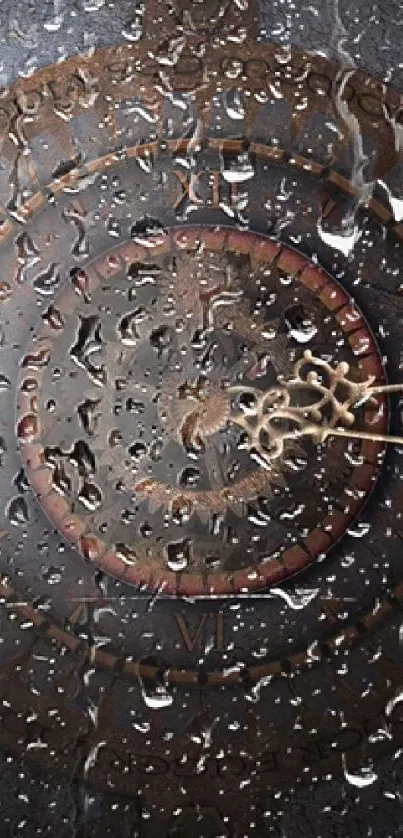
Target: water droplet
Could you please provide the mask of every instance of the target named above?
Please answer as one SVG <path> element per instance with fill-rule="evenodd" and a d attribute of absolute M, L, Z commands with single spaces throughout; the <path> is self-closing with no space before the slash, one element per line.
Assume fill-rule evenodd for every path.
<path fill-rule="evenodd" d="M 139 335 L 137 331 L 136 326 L 140 324 L 147 319 L 147 311 L 143 307 L 139 307 L 134 310 L 126 314 L 121 320 L 118 327 L 121 336 L 122 344 L 129 346 L 135 346 L 139 338 Z"/>
<path fill-rule="evenodd" d="M 30 490 L 30 485 L 27 479 L 25 472 L 22 467 L 18 472 L 14 478 L 13 482 L 16 487 L 21 494 Z"/>
<path fill-rule="evenodd" d="M 65 325 L 65 321 L 60 311 L 52 304 L 48 308 L 43 315 L 44 322 L 48 324 L 53 330 L 58 331 L 63 329 Z"/>
<path fill-rule="evenodd" d="M 21 418 L 18 423 L 17 428 L 17 435 L 21 442 L 29 443 L 34 441 L 38 434 L 38 421 L 36 415 L 30 414 Z"/>
<path fill-rule="evenodd" d="M 29 519 L 29 513 L 27 503 L 25 497 L 21 495 L 18 495 L 11 499 L 6 508 L 6 514 L 8 519 L 13 526 L 19 526 L 28 523 Z"/>
<path fill-rule="evenodd" d="M 160 240 L 160 236 L 165 234 L 165 229 L 161 222 L 148 216 L 143 217 L 145 218 L 138 220 L 131 230 L 131 237 L 138 243 L 151 249 Z M 153 237 L 157 237 L 153 242 Z"/>
<path fill-rule="evenodd" d="M 243 120 L 245 117 L 245 106 L 242 93 L 238 90 L 228 92 L 225 96 L 224 103 L 224 107 L 226 112 L 230 119 L 237 120 Z"/>
<path fill-rule="evenodd" d="M 370 529 L 370 523 L 366 522 L 358 522 L 354 527 L 350 527 L 347 531 L 350 536 L 357 538 L 362 538 L 367 535 Z"/>
<path fill-rule="evenodd" d="M 88 303 L 90 299 L 89 288 L 89 279 L 88 275 L 84 269 L 80 268 L 78 269 L 73 269 L 71 273 L 71 282 L 73 287 L 75 291 L 78 295 L 83 297 L 83 299 Z"/>
<path fill-rule="evenodd" d="M 151 525 L 148 521 L 144 521 L 140 524 L 139 528 L 139 532 L 142 537 L 147 538 L 151 536 L 153 531 Z"/>
<path fill-rule="evenodd" d="M 43 579 L 50 585 L 58 584 L 62 581 L 63 575 L 60 567 L 51 566 L 46 568 L 42 574 Z"/>
<path fill-rule="evenodd" d="M 320 219 L 317 224 L 317 230 L 323 242 L 334 250 L 338 250 L 348 257 L 353 251 L 357 242 L 358 242 L 362 235 L 362 230 L 359 229 L 358 225 L 354 225 L 352 228 L 334 232 L 328 230 L 324 230 Z"/>
<path fill-rule="evenodd" d="M 242 412 L 247 415 L 255 413 L 256 405 L 256 397 L 254 393 L 249 392 L 245 390 L 245 391 L 240 394 L 238 400 L 238 405 Z"/>
<path fill-rule="evenodd" d="M 96 539 L 90 535 L 86 536 L 82 536 L 80 540 L 80 546 L 84 557 L 90 561 L 96 561 L 99 555 L 99 550 L 98 543 Z"/>
<path fill-rule="evenodd" d="M 173 500 L 171 510 L 171 514 L 172 520 L 174 524 L 180 526 L 187 523 L 190 519 L 192 512 L 192 504 L 187 498 L 179 496 Z"/>
<path fill-rule="evenodd" d="M 105 0 L 82 0 L 83 4 L 83 9 L 87 12 L 98 11 L 104 6 L 105 2 Z"/>
<path fill-rule="evenodd" d="M 61 493 L 66 494 L 70 494 L 72 487 L 72 482 L 66 473 L 64 467 L 62 463 L 57 463 L 54 469 L 52 478 L 53 484 Z"/>
<path fill-rule="evenodd" d="M 44 21 L 43 25 L 45 30 L 52 33 L 58 31 L 62 25 L 65 17 L 61 14 L 57 14 L 49 17 Z"/>
<path fill-rule="evenodd" d="M 94 483 L 84 482 L 78 496 L 79 500 L 85 507 L 88 511 L 94 512 L 101 506 L 102 502 L 102 494 L 98 486 Z"/>
<path fill-rule="evenodd" d="M 3 302 L 7 300 L 11 296 L 12 292 L 11 286 L 6 282 L 0 282 L 0 301 Z"/>
<path fill-rule="evenodd" d="M 361 768 L 360 772 L 353 773 L 348 771 L 346 765 L 346 755 L 342 754 L 342 761 L 345 779 L 353 786 L 361 789 L 373 784 L 377 780 L 378 776 L 373 770 L 372 768 L 364 767 Z"/>
<path fill-rule="evenodd" d="M 187 568 L 190 558 L 190 546 L 189 541 L 187 539 L 177 542 L 172 542 L 167 545 L 167 567 L 174 572 L 181 572 Z"/>
<path fill-rule="evenodd" d="M 117 557 L 125 564 L 129 566 L 135 565 L 137 561 L 137 556 L 134 550 L 128 546 L 122 543 L 115 543 L 115 549 Z"/>
<path fill-rule="evenodd" d="M 385 713 L 389 718 L 392 714 L 395 706 L 403 701 L 403 688 L 398 688 L 395 693 L 393 697 L 388 701 L 385 708 Z"/>
<path fill-rule="evenodd" d="M 148 708 L 157 710 L 171 706 L 173 702 L 173 695 L 169 693 L 166 687 L 162 685 L 158 685 L 152 693 L 149 687 L 146 688 L 143 682 L 141 680 L 141 691 L 144 702 Z"/>
<path fill-rule="evenodd" d="M 223 162 L 222 169 L 222 176 L 224 180 L 230 183 L 241 183 L 253 178 L 255 174 L 255 171 L 248 154 L 244 153 L 239 155 L 233 159 L 227 159 Z"/>
<path fill-rule="evenodd" d="M 74 445 L 73 449 L 69 456 L 71 462 L 76 465 L 79 471 L 82 476 L 87 476 L 96 472 L 96 464 L 95 457 L 88 444 L 83 440 L 78 440 Z"/>
<path fill-rule="evenodd" d="M 96 400 L 86 399 L 84 402 L 78 405 L 77 410 L 78 416 L 84 431 L 90 435 L 94 433 L 98 414 L 96 409 L 100 404 L 100 400 Z"/>
<path fill-rule="evenodd" d="M 10 389 L 11 387 L 11 382 L 8 377 L 7 378 L 4 374 L 0 373 L 0 393 Z"/>
<path fill-rule="evenodd" d="M 30 353 L 25 356 L 22 361 L 21 366 L 23 368 L 27 368 L 35 370 L 39 370 L 44 368 L 49 365 L 50 355 L 50 350 L 45 348 L 40 350 L 36 353 Z"/>
<path fill-rule="evenodd" d="M 224 516 L 220 513 L 213 513 L 210 518 L 209 525 L 209 530 L 211 534 L 215 536 L 219 536 L 221 532 L 222 526 L 224 522 Z"/>
<path fill-rule="evenodd" d="M 59 286 L 61 281 L 61 277 L 58 264 L 52 263 L 46 270 L 35 278 L 33 282 L 33 286 L 38 293 L 42 295 L 52 295 Z"/>
<path fill-rule="evenodd" d="M 4 462 L 4 455 L 7 451 L 7 447 L 4 438 L 0 436 L 0 466 L 3 466 Z"/>
<path fill-rule="evenodd" d="M 130 265 L 127 271 L 127 276 L 128 280 L 133 282 L 138 288 L 146 285 L 156 285 L 156 278 L 161 272 L 161 267 L 155 264 L 145 263 L 139 263 L 137 262 Z"/>
<path fill-rule="evenodd" d="M 159 358 L 163 353 L 170 345 L 172 341 L 172 335 L 171 331 L 168 327 L 162 326 L 153 331 L 150 336 L 150 343 L 153 348 L 157 350 Z"/>
<path fill-rule="evenodd" d="M 270 591 L 270 595 L 277 596 L 283 599 L 292 610 L 301 610 L 307 606 L 317 595 L 320 589 L 295 589 L 294 593 L 280 588 L 272 588 Z"/>
<path fill-rule="evenodd" d="M 133 460 L 140 460 L 147 452 L 147 447 L 143 442 L 139 441 L 132 444 L 129 449 L 129 453 Z"/>
<path fill-rule="evenodd" d="M 127 412 L 140 415 L 144 413 L 146 408 L 144 403 L 133 398 L 129 398 L 126 402 L 125 408 Z"/>
<path fill-rule="evenodd" d="M 291 337 L 295 340 L 300 343 L 306 343 L 310 341 L 316 335 L 318 330 L 316 326 L 307 324 L 299 329 L 295 329 L 291 328 L 289 333 Z"/>
<path fill-rule="evenodd" d="M 193 488 L 197 486 L 200 481 L 200 472 L 196 467 L 190 466 L 185 468 L 182 472 L 180 477 L 180 481 L 181 485 Z"/>

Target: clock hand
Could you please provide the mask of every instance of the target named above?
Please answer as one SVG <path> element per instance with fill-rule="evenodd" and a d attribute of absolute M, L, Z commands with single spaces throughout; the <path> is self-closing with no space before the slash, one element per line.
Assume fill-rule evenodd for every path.
<path fill-rule="evenodd" d="M 356 419 L 353 409 L 373 399 L 374 395 L 384 395 L 396 392 L 403 392 L 403 384 L 374 385 L 374 375 L 362 382 L 354 382 L 348 378 L 349 364 L 342 362 L 333 368 L 325 361 L 312 355 L 310 349 L 294 364 L 293 377 L 279 386 L 263 392 L 253 387 L 240 385 L 227 388 L 230 394 L 248 397 L 240 412 L 231 414 L 231 420 L 249 433 L 250 448 L 257 452 L 267 466 L 283 454 L 286 441 L 294 442 L 304 436 L 311 437 L 316 443 L 322 443 L 330 436 L 335 436 L 383 442 L 394 444 L 403 444 L 403 437 L 358 430 L 352 427 Z M 293 403 L 296 395 L 311 399 L 309 404 Z M 310 365 L 305 377 L 303 371 L 304 365 Z M 317 369 L 323 370 L 325 376 L 319 376 Z"/>

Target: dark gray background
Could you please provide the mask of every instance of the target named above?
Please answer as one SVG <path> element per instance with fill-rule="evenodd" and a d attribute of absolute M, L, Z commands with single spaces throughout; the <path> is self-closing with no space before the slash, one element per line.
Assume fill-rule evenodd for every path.
<path fill-rule="evenodd" d="M 266 40 L 295 45 L 360 68 L 392 85 L 403 88 L 403 3 L 393 0 L 378 2 L 339 0 L 260 0 L 261 37 Z M 20 75 L 28 75 L 39 67 L 60 61 L 71 55 L 130 39 L 136 4 L 131 0 L 18 0 L 0 0 L 0 85 L 5 86 Z M 306 791 L 291 791 L 278 802 L 267 800 L 266 810 L 276 809 L 276 817 L 261 817 L 258 831 L 252 834 L 280 838 L 370 836 L 386 838 L 403 834 L 402 802 L 403 786 L 402 756 L 398 751 L 375 767 L 379 778 L 368 789 L 359 790 L 346 783 L 330 782 Z M 54 779 L 38 775 L 3 755 L 0 759 L 0 833 L 2 837 L 46 835 L 60 837 L 102 834 L 97 832 L 86 832 L 84 824 L 77 821 L 77 809 L 83 810 L 84 789 L 57 783 Z M 96 795 L 88 802 L 88 825 L 95 823 L 102 812 L 109 813 L 112 835 L 127 837 L 155 835 L 151 824 L 141 818 L 141 805 L 130 803 L 125 814 L 125 801 L 118 801 L 115 815 L 111 814 L 109 802 Z"/>

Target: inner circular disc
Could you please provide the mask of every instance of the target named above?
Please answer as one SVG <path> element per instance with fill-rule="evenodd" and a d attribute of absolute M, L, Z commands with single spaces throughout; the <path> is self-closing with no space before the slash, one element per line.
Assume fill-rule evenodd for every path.
<path fill-rule="evenodd" d="M 17 433 L 28 477 L 44 510 L 61 532 L 87 559 L 126 582 L 171 594 L 192 595 L 226 594 L 267 587 L 303 569 L 337 541 L 361 509 L 373 487 L 384 452 L 384 445 L 371 438 L 321 434 L 326 426 L 372 435 L 388 430 L 388 404 L 381 396 L 346 410 L 354 386 L 371 378 L 381 384 L 386 380 L 377 345 L 366 321 L 344 289 L 306 256 L 267 237 L 223 228 L 196 227 L 134 230 L 132 239 L 75 272 L 49 307 L 23 357 L 17 400 Z"/>

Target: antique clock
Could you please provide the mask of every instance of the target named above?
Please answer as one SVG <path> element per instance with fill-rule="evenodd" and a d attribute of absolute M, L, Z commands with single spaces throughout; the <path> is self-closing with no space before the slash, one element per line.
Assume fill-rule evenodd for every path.
<path fill-rule="evenodd" d="M 1 100 L 0 215 L 0 542 L 1 596 L 0 741 L 3 777 L 2 834 L 81 836 L 327 836 L 400 834 L 402 716 L 403 494 L 402 361 L 402 102 L 398 79 L 378 54 L 346 48 L 355 28 L 349 14 L 323 12 L 333 32 L 331 49 L 321 48 L 320 7 L 311 6 L 298 29 L 299 12 L 259 8 L 250 0 L 151 0 L 145 3 L 52 4 L 42 13 L 31 7 L 32 24 L 9 20 Z M 400 15 L 394 5 L 377 24 Z M 77 24 L 85 37 L 75 42 Z"/>

